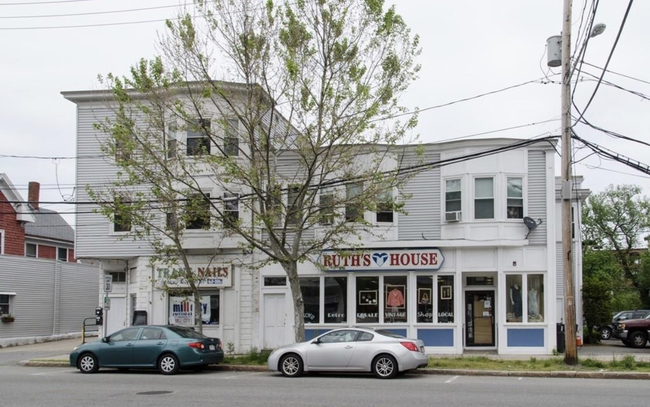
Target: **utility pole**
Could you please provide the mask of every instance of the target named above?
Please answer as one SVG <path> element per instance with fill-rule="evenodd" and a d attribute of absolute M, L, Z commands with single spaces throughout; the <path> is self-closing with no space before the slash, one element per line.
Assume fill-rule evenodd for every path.
<path fill-rule="evenodd" d="M 578 362 L 576 336 L 576 320 L 575 291 L 573 267 L 573 255 L 572 218 L 571 201 L 572 197 L 571 150 L 571 75 L 572 71 L 571 58 L 571 20 L 572 0 L 564 0 L 563 22 L 561 46 L 562 77 L 561 106 L 561 125 L 562 129 L 561 140 L 562 144 L 561 171 L 562 185 L 561 189 L 562 209 L 562 240 L 564 295 L 565 347 L 565 355 L 564 362 L 569 365 L 576 365 Z"/>

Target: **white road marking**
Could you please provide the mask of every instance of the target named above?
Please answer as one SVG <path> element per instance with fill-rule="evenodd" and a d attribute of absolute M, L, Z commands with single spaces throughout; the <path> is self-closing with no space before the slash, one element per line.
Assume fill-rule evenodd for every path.
<path fill-rule="evenodd" d="M 36 373 L 30 374 L 33 376 L 48 375 L 53 374 L 66 373 L 70 373 L 70 370 L 66 370 L 64 371 L 57 371 L 51 372 L 53 371 L 48 372 Z"/>
<path fill-rule="evenodd" d="M 455 376 L 451 378 L 444 382 L 445 383 L 451 383 L 457 379 L 459 378 L 459 376 Z"/>

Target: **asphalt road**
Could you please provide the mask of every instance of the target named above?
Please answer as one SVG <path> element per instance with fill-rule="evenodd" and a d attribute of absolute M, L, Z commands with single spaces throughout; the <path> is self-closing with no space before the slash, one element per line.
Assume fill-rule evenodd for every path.
<path fill-rule="evenodd" d="M 372 376 L 350 375 L 312 375 L 290 379 L 273 372 L 242 372 L 208 371 L 200 373 L 183 373 L 173 376 L 164 376 L 152 371 L 119 372 L 114 370 L 101 371 L 96 374 L 82 374 L 71 368 L 0 366 L 0 390 L 2 405 L 16 407 L 63 407 L 73 406 L 96 407 L 101 406 L 176 407 L 184 405 L 243 407 L 326 407 L 349 406 L 359 407 L 424 406 L 464 407 L 468 406 L 525 407 L 617 405 L 624 399 L 626 405 L 647 405 L 647 381 L 632 380 L 529 378 L 438 375 L 405 375 L 389 381 L 377 379 Z"/>

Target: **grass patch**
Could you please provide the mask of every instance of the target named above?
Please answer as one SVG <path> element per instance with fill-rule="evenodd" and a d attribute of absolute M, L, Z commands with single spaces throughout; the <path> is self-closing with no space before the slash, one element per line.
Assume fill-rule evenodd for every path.
<path fill-rule="evenodd" d="M 266 365 L 268 358 L 270 354 L 270 351 L 264 350 L 260 351 L 254 347 L 248 353 L 241 355 L 228 356 L 224 357 L 223 364 L 236 365 Z"/>
<path fill-rule="evenodd" d="M 454 357 L 430 358 L 427 368 L 448 369 L 492 370 L 507 371 L 565 371 L 569 370 L 586 371 L 597 371 L 602 370 L 622 372 L 628 371 L 645 372 L 650 372 L 650 362 L 636 361 L 633 356 L 628 355 L 619 360 L 615 360 L 608 362 L 591 359 L 580 359 L 578 365 L 574 366 L 566 365 L 562 357 L 555 357 L 540 359 L 532 357 L 528 360 L 517 360 L 493 359 L 486 357 Z"/>

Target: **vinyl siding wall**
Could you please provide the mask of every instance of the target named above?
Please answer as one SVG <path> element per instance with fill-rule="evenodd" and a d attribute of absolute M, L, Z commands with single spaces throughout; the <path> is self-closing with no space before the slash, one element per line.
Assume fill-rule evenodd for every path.
<path fill-rule="evenodd" d="M 435 168 L 418 173 L 413 177 L 403 189 L 403 193 L 407 198 L 404 209 L 406 214 L 398 214 L 399 234 L 399 240 L 441 239 L 441 184 L 440 168 Z M 420 159 L 428 163 L 440 161 L 440 153 L 428 153 L 422 158 L 412 155 L 406 156 L 402 167 L 409 167 L 417 164 Z"/>
<path fill-rule="evenodd" d="M 546 155 L 546 151 L 532 150 L 528 152 L 528 216 L 536 220 L 541 219 L 543 222 L 536 227 L 530 234 L 528 239 L 531 245 L 547 245 L 547 226 L 549 222 L 554 222 L 554 219 L 549 219 L 548 214 L 546 190 L 547 192 Z"/>
<path fill-rule="evenodd" d="M 12 303 L 12 313 L 15 317 L 15 323 L 0 323 L 0 339 L 23 337 L 46 336 L 81 332 L 83 320 L 94 316 L 94 309 L 98 306 L 99 290 L 98 276 L 99 272 L 98 267 L 77 263 L 71 263 L 14 256 L 0 256 L 0 291 L 16 293 Z"/>

